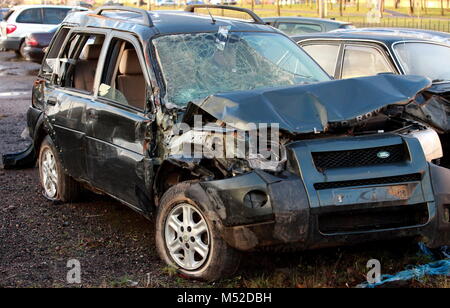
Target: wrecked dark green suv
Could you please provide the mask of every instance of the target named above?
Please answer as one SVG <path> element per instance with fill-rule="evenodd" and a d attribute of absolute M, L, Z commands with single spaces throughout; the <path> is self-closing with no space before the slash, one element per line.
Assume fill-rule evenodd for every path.
<path fill-rule="evenodd" d="M 193 12 L 206 6 L 189 6 L 185 11 L 150 12 L 123 7 L 101 8 L 93 13 L 75 13 L 68 16 L 53 39 L 34 87 L 28 122 L 33 144 L 26 152 L 2 157 L 6 167 L 23 166 L 37 159 L 44 193 L 48 199 L 66 202 L 74 201 L 84 188 L 111 196 L 146 216 L 156 213 L 156 244 L 161 257 L 188 277 L 212 280 L 232 274 L 239 264 L 240 252 L 268 248 L 308 249 L 406 237 L 424 237 L 431 247 L 450 243 L 449 194 L 450 172 L 432 163 L 443 154 L 437 133 L 405 115 L 406 105 L 421 108 L 415 99 L 422 90 L 430 86 L 430 80 L 421 77 L 389 75 L 334 81 L 289 38 L 265 24 L 252 12 L 237 8 L 222 8 L 247 13 L 254 19 L 247 22 Z"/>

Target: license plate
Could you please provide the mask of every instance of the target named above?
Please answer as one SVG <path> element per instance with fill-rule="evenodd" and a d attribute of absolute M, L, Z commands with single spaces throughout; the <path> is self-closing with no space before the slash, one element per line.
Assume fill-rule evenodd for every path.
<path fill-rule="evenodd" d="M 388 201 L 397 201 L 408 200 L 411 196 L 414 190 L 415 184 L 408 184 L 406 185 L 383 186 L 379 187 L 355 188 L 341 189 L 337 189 L 333 190 L 333 197 L 335 205 L 349 204 L 368 203 Z"/>

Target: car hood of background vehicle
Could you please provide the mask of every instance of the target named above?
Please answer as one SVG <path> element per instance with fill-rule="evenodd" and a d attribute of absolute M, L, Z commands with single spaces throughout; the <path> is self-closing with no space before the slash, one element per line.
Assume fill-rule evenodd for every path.
<path fill-rule="evenodd" d="M 336 80 L 312 84 L 277 88 L 268 88 L 212 95 L 202 101 L 193 103 L 214 117 L 238 129 L 245 130 L 251 130 L 250 122 L 256 124 L 265 123 L 278 123 L 280 129 L 294 133 L 306 133 L 327 131 L 329 124 L 355 120 L 389 105 L 407 103 L 414 99 L 417 94 L 431 85 L 431 81 L 427 78 L 416 76 L 404 76 L 389 74 L 382 74 L 377 76 L 340 80 Z"/>

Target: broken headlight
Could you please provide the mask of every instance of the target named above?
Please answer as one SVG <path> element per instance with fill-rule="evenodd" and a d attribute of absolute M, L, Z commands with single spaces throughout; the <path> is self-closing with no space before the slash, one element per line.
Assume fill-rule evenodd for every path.
<path fill-rule="evenodd" d="M 173 137 L 170 143 L 170 155 L 175 156 L 180 156 L 192 158 L 200 158 L 224 160 L 231 159 L 241 159 L 246 161 L 249 168 L 278 172 L 284 169 L 286 161 L 286 150 L 284 146 L 278 142 L 278 136 L 273 136 L 267 137 L 267 132 L 246 132 L 229 129 L 214 125 L 210 125 L 197 129 L 192 129 L 180 135 Z"/>

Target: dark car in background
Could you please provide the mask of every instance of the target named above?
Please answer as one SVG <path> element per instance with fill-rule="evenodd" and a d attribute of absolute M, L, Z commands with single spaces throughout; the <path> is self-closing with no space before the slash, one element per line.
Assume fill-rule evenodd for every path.
<path fill-rule="evenodd" d="M 267 24 L 279 29 L 289 36 L 305 34 L 327 32 L 332 31 L 338 29 L 351 29 L 355 27 L 349 22 L 345 22 L 329 19 L 316 18 L 302 17 L 269 17 L 267 18 L 262 18 Z"/>
<path fill-rule="evenodd" d="M 49 45 L 57 29 L 57 27 L 47 32 L 40 32 L 32 33 L 26 36 L 25 41 L 25 46 L 23 49 L 23 56 L 26 60 L 38 63 L 42 63 L 41 62 L 45 54 L 45 50 Z"/>
<path fill-rule="evenodd" d="M 444 146 L 444 157 L 440 163 L 450 168 L 450 45 L 441 42 L 447 34 L 441 33 L 406 30 L 376 29 L 372 32 L 367 29 L 359 32 L 354 30 L 303 36 L 296 36 L 292 38 L 306 51 L 326 70 L 328 74 L 336 79 L 343 79 L 370 76 L 382 74 L 418 75 L 428 77 L 432 82 L 433 86 L 426 91 L 422 98 L 424 107 L 420 110 L 411 110 L 411 114 L 418 118 L 428 118 L 428 124 L 439 132 Z M 436 39 L 423 39 L 424 33 L 431 35 Z"/>

